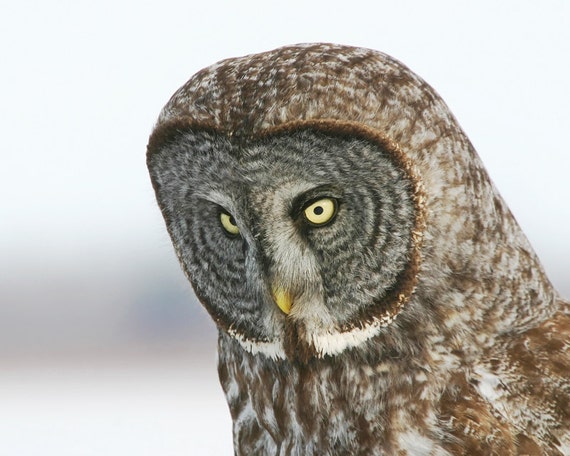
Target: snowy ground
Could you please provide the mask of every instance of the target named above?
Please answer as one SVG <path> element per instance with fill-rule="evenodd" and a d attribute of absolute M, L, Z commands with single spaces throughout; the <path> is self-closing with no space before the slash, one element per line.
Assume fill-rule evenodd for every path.
<path fill-rule="evenodd" d="M 34 367 L 3 364 L 0 379 L 0 454 L 18 456 L 124 456 L 128 455 L 147 456 L 232 455 L 230 418 L 213 363 L 209 368 L 192 369 L 192 363 L 184 359 L 161 360 L 151 359 L 124 364 L 119 361 L 101 361 L 83 365 L 76 362 Z"/>

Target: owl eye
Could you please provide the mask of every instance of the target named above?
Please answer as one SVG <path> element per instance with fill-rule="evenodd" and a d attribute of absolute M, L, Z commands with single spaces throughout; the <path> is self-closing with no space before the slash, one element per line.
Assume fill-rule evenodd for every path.
<path fill-rule="evenodd" d="M 304 210 L 304 217 L 309 223 L 315 226 L 321 226 L 326 224 L 331 221 L 336 213 L 336 200 L 329 198 L 323 198 L 309 204 Z"/>
<path fill-rule="evenodd" d="M 239 234 L 239 229 L 237 225 L 233 216 L 225 212 L 220 212 L 220 221 L 222 226 L 228 234 L 232 235 L 236 235 Z"/>

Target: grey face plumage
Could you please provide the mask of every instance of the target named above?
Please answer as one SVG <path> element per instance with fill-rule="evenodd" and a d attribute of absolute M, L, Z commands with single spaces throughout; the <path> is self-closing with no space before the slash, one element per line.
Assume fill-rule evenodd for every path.
<path fill-rule="evenodd" d="M 334 335 L 362 325 L 363 316 L 383 305 L 391 291 L 398 288 L 410 259 L 415 213 L 413 184 L 390 152 L 363 136 L 333 134 L 309 128 L 295 131 L 277 132 L 255 140 L 242 139 L 207 131 L 188 131 L 178 135 L 148 160 L 160 204 L 180 260 L 197 293 L 215 320 L 223 329 L 251 344 L 266 344 L 291 354 L 302 347 L 318 356 L 319 349 L 313 342 L 314 335 Z M 291 306 L 286 313 L 276 305 L 276 290 L 283 290 L 290 296 Z"/>

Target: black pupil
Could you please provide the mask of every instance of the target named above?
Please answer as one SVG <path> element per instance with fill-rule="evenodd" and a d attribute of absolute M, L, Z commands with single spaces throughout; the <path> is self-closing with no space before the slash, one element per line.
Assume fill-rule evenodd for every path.
<path fill-rule="evenodd" d="M 314 214 L 317 215 L 321 215 L 324 211 L 323 207 L 321 206 L 316 206 L 313 210 Z"/>
<path fill-rule="evenodd" d="M 234 217 L 230 215 L 229 218 L 229 222 L 230 224 L 235 226 L 236 224 Z"/>

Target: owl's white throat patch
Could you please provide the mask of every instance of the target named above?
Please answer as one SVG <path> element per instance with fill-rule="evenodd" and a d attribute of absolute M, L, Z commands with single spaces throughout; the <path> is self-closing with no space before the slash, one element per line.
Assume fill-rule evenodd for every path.
<path fill-rule="evenodd" d="M 380 334 L 380 332 L 394 320 L 396 316 L 386 316 L 382 318 L 377 318 L 361 327 L 355 327 L 346 331 L 330 331 L 313 334 L 308 342 L 313 349 L 316 357 L 321 358 L 328 356 L 335 356 L 340 354 L 346 350 L 357 347 Z M 246 351 L 254 355 L 262 354 L 274 360 L 285 359 L 287 358 L 284 348 L 280 340 L 274 340 L 262 341 L 249 339 L 242 334 L 230 329 L 227 333 L 236 340 L 242 347 Z"/>
<path fill-rule="evenodd" d="M 253 355 L 262 354 L 274 360 L 283 359 L 287 359 L 281 343 L 277 341 L 262 341 L 250 339 L 232 329 L 228 329 L 228 334 L 237 341 L 238 341 L 242 348 Z"/>
<path fill-rule="evenodd" d="M 347 331 L 327 332 L 313 335 L 310 341 L 318 357 L 331 356 L 337 355 L 348 349 L 357 347 L 363 344 L 372 338 L 380 334 L 381 330 L 390 324 L 394 320 L 395 316 L 383 316 L 385 317 L 375 319 L 361 327 L 355 327 Z"/>

